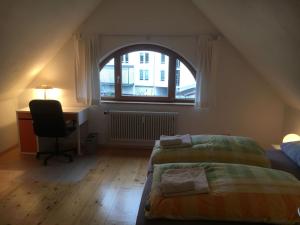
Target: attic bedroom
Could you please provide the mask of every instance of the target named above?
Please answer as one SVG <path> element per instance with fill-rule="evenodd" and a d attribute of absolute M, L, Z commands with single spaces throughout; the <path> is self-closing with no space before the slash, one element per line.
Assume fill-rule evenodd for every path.
<path fill-rule="evenodd" d="M 152 0 L 38 0 L 11 1 L 0 1 L 1 34 L 0 69 L 0 180 L 0 224 L 106 224 L 138 225 L 169 224 L 280 224 L 300 222 L 299 162 L 300 118 L 300 2 L 296 0 Z M 56 112 L 59 119 L 49 119 L 38 127 L 38 116 L 33 110 L 45 103 L 43 110 L 48 114 Z M 54 128 L 58 120 L 63 123 L 62 133 Z M 221 194 L 220 199 L 214 200 L 215 193 Z M 66 147 L 72 146 L 72 151 L 64 152 Z M 202 186 L 199 192 L 194 188 Z M 260 203 L 262 208 L 255 209 Z"/>

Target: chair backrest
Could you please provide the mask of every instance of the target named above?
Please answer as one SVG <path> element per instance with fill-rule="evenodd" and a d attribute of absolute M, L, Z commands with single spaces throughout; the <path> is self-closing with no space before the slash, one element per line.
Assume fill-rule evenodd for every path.
<path fill-rule="evenodd" d="M 55 100 L 32 100 L 29 104 L 30 111 L 32 116 L 33 124 L 34 131 L 37 136 L 42 137 L 64 137 L 66 134 L 66 126 L 65 121 L 63 115 L 62 107 L 59 101 Z"/>

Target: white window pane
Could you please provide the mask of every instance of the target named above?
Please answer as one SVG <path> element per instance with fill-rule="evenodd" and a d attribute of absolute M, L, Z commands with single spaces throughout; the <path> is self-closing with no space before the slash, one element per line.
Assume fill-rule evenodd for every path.
<path fill-rule="evenodd" d="M 164 55 L 165 60 L 165 64 L 161 64 L 161 53 L 156 52 L 152 51 L 136 51 L 128 53 L 128 63 L 122 63 L 122 81 L 121 92 L 122 96 L 145 96 L 164 97 L 168 97 L 168 71 L 169 57 L 166 55 Z M 161 71 L 164 71 L 165 76 L 163 80 L 161 78 Z M 122 58 L 125 56 L 123 54 Z"/>
<path fill-rule="evenodd" d="M 176 74 L 175 81 L 176 85 L 175 94 L 176 99 L 189 99 L 193 100 L 195 97 L 195 92 L 196 84 L 195 79 L 193 75 L 189 69 L 179 60 L 177 58 L 176 63 Z"/>
<path fill-rule="evenodd" d="M 102 97 L 115 96 L 115 85 L 114 66 L 114 59 L 111 59 L 102 69 L 100 72 L 100 87 L 101 95 Z"/>

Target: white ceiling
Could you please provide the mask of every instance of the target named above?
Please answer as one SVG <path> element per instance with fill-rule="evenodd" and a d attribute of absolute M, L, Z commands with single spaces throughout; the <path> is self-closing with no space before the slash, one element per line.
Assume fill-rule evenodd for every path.
<path fill-rule="evenodd" d="M 270 83 L 281 95 L 287 102 L 297 107 L 300 103 L 300 0 L 193 0 L 195 5 L 223 34 Z M 1 45 L 0 56 L 0 100 L 18 95 L 35 77 L 44 66 L 51 60 L 72 34 L 94 10 L 102 0 L 0 0 L 0 41 Z"/>
<path fill-rule="evenodd" d="M 76 29 L 91 13 L 94 8 L 98 5 L 101 0 L 23 0 L 19 1 L 15 0 L 1 0 L 0 5 L 0 41 L 1 45 L 0 56 L 0 100 L 17 96 L 50 60 L 70 37 Z"/>

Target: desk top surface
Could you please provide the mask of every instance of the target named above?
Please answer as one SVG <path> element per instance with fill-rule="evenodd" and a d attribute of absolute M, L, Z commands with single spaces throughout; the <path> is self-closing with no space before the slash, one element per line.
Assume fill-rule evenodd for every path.
<path fill-rule="evenodd" d="M 89 106 L 75 107 L 66 107 L 68 106 L 64 107 L 64 105 L 62 108 L 64 113 L 78 113 L 83 111 L 89 108 L 87 107 Z M 30 112 L 30 111 L 29 107 L 24 107 L 26 108 L 22 108 L 15 111 L 17 112 Z"/>

